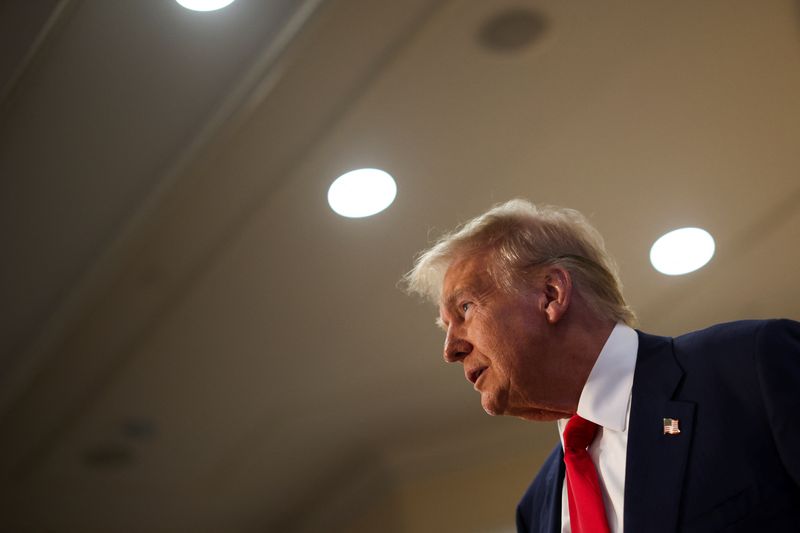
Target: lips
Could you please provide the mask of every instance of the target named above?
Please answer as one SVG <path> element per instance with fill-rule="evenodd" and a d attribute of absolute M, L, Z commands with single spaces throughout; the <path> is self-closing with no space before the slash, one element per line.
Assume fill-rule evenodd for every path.
<path fill-rule="evenodd" d="M 467 371 L 466 374 L 467 380 L 474 384 L 475 384 L 484 371 L 488 368 L 484 366 L 479 366 L 481 367 L 476 367 Z"/>

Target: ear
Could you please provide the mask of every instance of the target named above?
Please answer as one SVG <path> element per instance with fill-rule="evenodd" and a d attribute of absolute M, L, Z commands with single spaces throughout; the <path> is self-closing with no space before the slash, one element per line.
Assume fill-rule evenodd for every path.
<path fill-rule="evenodd" d="M 545 299 L 545 304 L 544 311 L 548 322 L 554 324 L 561 320 L 565 314 L 571 302 L 572 291 L 573 287 L 570 273 L 564 269 L 559 267 L 552 267 L 545 272 L 543 292 Z"/>

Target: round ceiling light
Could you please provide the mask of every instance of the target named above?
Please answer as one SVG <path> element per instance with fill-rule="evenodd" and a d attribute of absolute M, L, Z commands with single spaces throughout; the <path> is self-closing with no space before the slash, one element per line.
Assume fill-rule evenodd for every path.
<path fill-rule="evenodd" d="M 225 7 L 231 4 L 235 0 L 176 0 L 182 7 L 195 11 L 214 11 Z"/>
<path fill-rule="evenodd" d="M 477 37 L 480 44 L 490 51 L 499 52 L 512 52 L 523 49 L 541 39 L 548 30 L 548 19 L 540 12 L 523 8 L 512 8 L 508 10 L 499 12 L 486 21 L 480 29 Z"/>
<path fill-rule="evenodd" d="M 340 215 L 352 218 L 359 218 L 374 215 L 386 209 L 395 199 L 397 188 L 394 180 L 391 175 L 382 170 L 371 168 L 364 168 L 345 173 L 333 182 L 328 191 L 328 201 L 332 209 Z"/>
<path fill-rule="evenodd" d="M 688 227 L 669 232 L 656 240 L 650 251 L 650 261 L 656 270 L 667 275 L 682 275 L 696 270 L 707 264 L 714 255 L 715 245 L 713 237 L 706 231 L 700 228 Z"/>

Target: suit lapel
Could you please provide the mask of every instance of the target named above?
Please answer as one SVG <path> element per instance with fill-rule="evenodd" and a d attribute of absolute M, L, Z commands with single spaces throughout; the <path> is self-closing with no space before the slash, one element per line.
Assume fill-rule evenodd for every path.
<path fill-rule="evenodd" d="M 561 533 L 562 499 L 562 488 L 565 476 L 565 467 L 563 450 L 559 442 L 558 447 L 558 459 L 554 466 L 548 474 L 548 480 L 546 484 L 548 491 L 546 498 L 546 505 L 548 512 L 543 515 L 540 528 L 540 533 Z"/>
<path fill-rule="evenodd" d="M 684 374 L 673 354 L 672 339 L 652 336 L 639 332 L 639 347 L 633 385 L 627 449 L 624 507 L 624 527 L 626 531 L 674 532 L 677 528 L 685 469 L 692 436 L 695 405 L 689 402 L 672 401 L 673 396 Z M 663 418 L 670 418 L 679 420 L 680 433 L 674 435 L 664 434 Z"/>

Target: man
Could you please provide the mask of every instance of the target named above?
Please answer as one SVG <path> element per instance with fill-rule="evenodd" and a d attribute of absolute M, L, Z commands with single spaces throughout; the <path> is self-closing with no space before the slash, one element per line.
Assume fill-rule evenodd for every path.
<path fill-rule="evenodd" d="M 514 200 L 494 208 L 445 237 L 419 256 L 406 280 L 411 290 L 425 295 L 439 305 L 439 323 L 446 333 L 444 357 L 447 362 L 462 364 L 466 378 L 480 394 L 482 407 L 490 415 L 507 414 L 534 421 L 557 420 L 561 439 L 517 507 L 517 529 L 525 532 L 800 531 L 800 324 L 790 321 L 745 321 L 720 325 L 673 339 L 649 335 L 632 329 L 634 314 L 624 301 L 615 265 L 607 253 L 601 236 L 578 211 L 551 207 L 539 208 L 523 200 Z"/>

